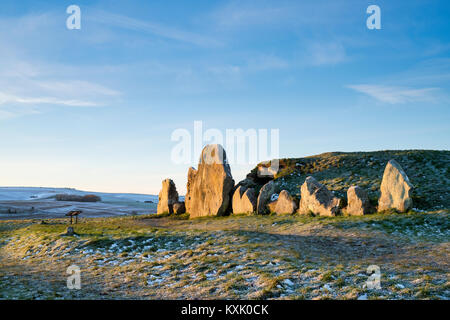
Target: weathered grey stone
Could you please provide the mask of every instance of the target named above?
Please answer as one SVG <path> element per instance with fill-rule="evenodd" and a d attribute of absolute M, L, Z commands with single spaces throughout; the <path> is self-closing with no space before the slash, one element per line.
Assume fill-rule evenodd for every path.
<path fill-rule="evenodd" d="M 74 229 L 73 227 L 68 227 L 66 233 L 66 235 L 71 236 L 75 234 Z"/>
<path fill-rule="evenodd" d="M 311 176 L 308 176 L 305 181 L 301 188 L 301 197 L 300 204 L 298 212 L 300 214 L 307 214 L 311 212 L 314 214 L 324 216 L 336 216 L 339 212 L 340 198 L 335 197 L 333 193 Z"/>
<path fill-rule="evenodd" d="M 159 197 L 157 207 L 157 213 L 168 213 L 172 214 L 173 212 L 173 205 L 178 202 L 179 196 L 178 198 L 178 193 L 176 189 L 175 183 L 170 179 L 166 179 L 162 181 L 162 188 L 159 194 Z"/>
<path fill-rule="evenodd" d="M 74 228 L 70 226 L 69 228 L 68 226 L 66 233 L 60 235 L 63 236 L 78 236 L 78 235 L 74 230 Z"/>
<path fill-rule="evenodd" d="M 174 214 L 182 214 L 186 212 L 185 203 L 186 202 L 178 202 L 173 205 L 173 210 Z"/>
<path fill-rule="evenodd" d="M 257 214 L 266 214 L 270 213 L 268 206 L 267 206 L 271 199 L 271 197 L 275 192 L 276 194 L 276 187 L 274 181 L 272 180 L 267 183 L 261 188 L 257 201 Z"/>
<path fill-rule="evenodd" d="M 231 193 L 234 187 L 234 181 L 232 177 L 230 168 L 227 162 L 225 151 L 221 145 L 216 144 L 205 146 L 202 152 L 197 170 L 190 168 L 188 174 L 187 192 L 185 200 L 186 210 L 190 215 L 191 218 L 205 216 L 219 216 L 229 213 L 231 202 Z"/>
<path fill-rule="evenodd" d="M 278 196 L 277 200 L 268 204 L 269 210 L 274 213 L 279 214 L 293 214 L 296 210 L 297 209 L 297 205 L 293 198 L 289 193 L 288 191 L 284 190 L 282 190 Z"/>
<path fill-rule="evenodd" d="M 406 174 L 398 163 L 394 160 L 390 160 L 385 168 L 381 185 L 381 195 L 378 204 L 378 211 L 382 211 L 390 209 L 395 209 L 400 212 L 405 212 L 412 208 L 412 204 L 411 191 L 413 187 Z"/>
<path fill-rule="evenodd" d="M 255 190 L 252 188 L 246 188 L 240 185 L 235 191 L 233 195 L 232 202 L 233 214 L 246 213 L 252 213 L 256 211 L 256 199 L 257 201 Z"/>
<path fill-rule="evenodd" d="M 364 215 L 369 214 L 371 209 L 369 199 L 366 191 L 358 186 L 351 186 L 347 192 L 347 198 L 348 204 L 346 209 L 346 213 L 350 215 Z"/>

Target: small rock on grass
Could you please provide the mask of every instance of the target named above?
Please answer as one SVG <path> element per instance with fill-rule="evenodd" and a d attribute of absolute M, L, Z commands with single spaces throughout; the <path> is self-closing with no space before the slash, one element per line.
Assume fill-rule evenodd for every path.
<path fill-rule="evenodd" d="M 72 227 L 68 227 L 66 233 L 61 235 L 62 236 L 73 236 L 78 235 L 74 230 L 74 228 Z"/>

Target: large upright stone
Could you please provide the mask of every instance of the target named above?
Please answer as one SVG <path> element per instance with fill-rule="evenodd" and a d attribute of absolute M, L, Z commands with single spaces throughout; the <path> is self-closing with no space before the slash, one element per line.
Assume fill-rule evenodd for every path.
<path fill-rule="evenodd" d="M 378 203 L 378 211 L 383 211 L 389 209 L 395 209 L 400 212 L 405 212 L 412 207 L 411 191 L 413 187 L 406 174 L 398 163 L 394 160 L 390 160 L 385 168 L 381 185 L 381 196 Z"/>
<path fill-rule="evenodd" d="M 297 207 L 297 205 L 293 198 L 289 193 L 288 191 L 284 190 L 282 190 L 279 195 L 277 200 L 273 202 L 268 205 L 271 212 L 273 212 L 277 214 L 292 214 L 296 211 Z"/>
<path fill-rule="evenodd" d="M 370 213 L 370 204 L 368 196 L 365 190 L 358 186 L 351 186 L 347 192 L 347 196 L 348 204 L 346 209 L 346 213 L 350 215 L 365 215 Z"/>
<path fill-rule="evenodd" d="M 268 205 L 271 199 L 271 197 L 275 192 L 276 194 L 276 187 L 274 181 L 272 180 L 267 183 L 261 188 L 257 201 L 257 214 L 266 214 L 270 213 L 270 211 L 267 205 Z"/>
<path fill-rule="evenodd" d="M 337 215 L 339 211 L 340 199 L 334 196 L 333 193 L 311 176 L 308 176 L 305 181 L 301 188 L 301 197 L 300 204 L 298 212 L 300 214 L 307 214 L 310 212 L 317 215 L 324 216 L 333 216 Z"/>
<path fill-rule="evenodd" d="M 256 211 L 256 199 L 257 201 L 255 190 L 252 188 L 246 188 L 240 185 L 235 191 L 233 195 L 232 204 L 233 212 L 234 214 L 245 213 L 252 213 Z"/>
<path fill-rule="evenodd" d="M 202 152 L 197 170 L 190 168 L 188 174 L 187 193 L 185 199 L 186 210 L 190 215 L 191 218 L 205 216 L 218 216 L 227 214 L 231 203 L 231 195 L 234 185 L 229 165 L 227 162 L 225 151 L 221 145 L 216 144 L 205 146 Z"/>
<path fill-rule="evenodd" d="M 175 183 L 170 179 L 166 179 L 162 181 L 162 188 L 159 194 L 157 209 L 157 213 L 168 213 L 172 214 L 173 212 L 173 205 L 178 202 L 179 197 L 176 188 Z"/>

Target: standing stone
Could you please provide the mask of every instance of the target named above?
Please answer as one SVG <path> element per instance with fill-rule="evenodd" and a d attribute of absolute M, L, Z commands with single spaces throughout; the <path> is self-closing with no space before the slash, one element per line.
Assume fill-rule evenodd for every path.
<path fill-rule="evenodd" d="M 173 205 L 178 202 L 178 193 L 176 189 L 175 183 L 170 179 L 166 179 L 162 181 L 162 188 L 159 194 L 159 196 L 157 208 L 157 212 L 158 214 L 163 213 L 168 213 L 172 214 L 173 212 Z"/>
<path fill-rule="evenodd" d="M 333 193 L 311 176 L 308 176 L 305 181 L 301 188 L 301 195 L 300 206 L 298 212 L 300 214 L 307 214 L 310 212 L 317 215 L 324 216 L 333 216 L 337 215 L 339 211 L 340 199 L 334 196 Z"/>
<path fill-rule="evenodd" d="M 276 187 L 274 181 L 272 180 L 267 183 L 261 188 L 257 201 L 257 214 L 266 214 L 270 213 L 268 206 L 267 206 L 271 199 L 271 197 L 275 192 L 276 194 Z"/>
<path fill-rule="evenodd" d="M 173 205 L 173 210 L 174 214 L 182 214 L 186 212 L 185 206 L 185 202 L 178 202 Z"/>
<path fill-rule="evenodd" d="M 68 226 L 66 233 L 60 235 L 63 236 L 78 236 L 78 235 L 74 230 L 74 228 L 70 226 L 69 228 Z"/>
<path fill-rule="evenodd" d="M 219 216 L 227 214 L 231 204 L 231 193 L 234 187 L 234 181 L 231 174 L 231 170 L 227 161 L 225 151 L 221 145 L 215 144 L 205 146 L 202 152 L 197 170 L 190 168 L 188 174 L 187 192 L 185 200 L 186 209 L 191 218 L 205 216 Z"/>
<path fill-rule="evenodd" d="M 292 214 L 296 211 L 297 207 L 297 205 L 293 198 L 289 193 L 288 191 L 284 190 L 282 190 L 279 195 L 277 200 L 273 202 L 268 205 L 271 212 L 273 212 L 277 214 Z"/>
<path fill-rule="evenodd" d="M 240 185 L 236 190 L 233 195 L 232 202 L 233 214 L 246 213 L 252 213 L 256 211 L 256 199 L 257 201 L 255 190 L 252 188 L 246 188 Z"/>
<path fill-rule="evenodd" d="M 73 227 L 68 227 L 66 233 L 66 235 L 71 236 L 73 236 L 75 234 L 74 229 Z"/>
<path fill-rule="evenodd" d="M 370 204 L 368 196 L 365 190 L 358 186 L 352 186 L 347 190 L 347 195 L 348 205 L 346 209 L 346 213 L 350 215 L 365 215 L 370 213 Z"/>
<path fill-rule="evenodd" d="M 398 163 L 394 160 L 390 160 L 386 166 L 381 185 L 381 196 L 378 205 L 378 211 L 382 211 L 390 209 L 395 209 L 400 212 L 405 212 L 412 208 L 411 189 L 412 191 L 413 186 L 410 182 L 406 174 Z"/>

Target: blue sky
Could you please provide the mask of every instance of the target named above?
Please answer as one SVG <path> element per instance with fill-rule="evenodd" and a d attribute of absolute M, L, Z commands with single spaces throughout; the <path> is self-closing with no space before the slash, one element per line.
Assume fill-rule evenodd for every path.
<path fill-rule="evenodd" d="M 450 124 L 450 6 L 447 1 L 279 1 L 19 1 L 2 0 L 0 9 L 0 186 L 30 186 L 73 187 L 86 190 L 117 192 L 158 193 L 162 179 L 169 177 L 174 179 L 180 192 L 184 194 L 188 164 L 174 164 L 169 157 L 176 142 L 171 141 L 171 133 L 181 127 L 192 131 L 194 121 L 201 120 L 205 129 L 280 129 L 280 157 L 297 157 L 332 151 L 364 151 L 390 149 L 449 149 Z M 71 3 L 81 7 L 81 30 L 68 30 L 66 9 Z M 381 30 L 368 30 L 366 7 L 376 3 L 381 9 Z M 232 166 L 233 175 L 238 182 L 254 164 Z"/>

